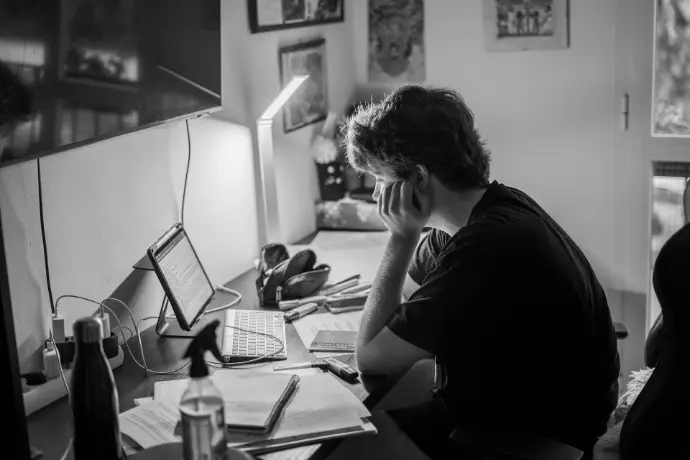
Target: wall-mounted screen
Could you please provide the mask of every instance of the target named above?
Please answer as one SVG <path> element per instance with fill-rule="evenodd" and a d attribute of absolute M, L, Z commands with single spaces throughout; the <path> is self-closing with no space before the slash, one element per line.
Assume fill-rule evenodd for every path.
<path fill-rule="evenodd" d="M 31 97 L 31 114 L 3 128 L 0 146 L 0 166 L 17 163 L 192 114 L 212 111 L 220 107 L 220 0 L 0 0 L 0 64 L 27 86 Z"/>

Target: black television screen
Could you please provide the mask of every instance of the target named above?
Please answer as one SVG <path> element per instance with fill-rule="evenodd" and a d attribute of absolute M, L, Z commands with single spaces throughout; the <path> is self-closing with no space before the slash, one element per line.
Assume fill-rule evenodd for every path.
<path fill-rule="evenodd" d="M 220 0 L 0 0 L 0 64 L 29 88 L 32 109 L 29 116 L 3 129 L 4 138 L 0 143 L 0 166 L 17 163 L 195 113 L 210 112 L 220 107 Z"/>

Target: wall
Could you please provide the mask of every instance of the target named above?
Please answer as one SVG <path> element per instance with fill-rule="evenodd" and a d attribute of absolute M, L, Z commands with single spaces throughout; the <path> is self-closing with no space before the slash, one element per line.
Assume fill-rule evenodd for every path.
<path fill-rule="evenodd" d="M 76 294 L 99 300 L 114 294 L 131 306 L 137 319 L 157 314 L 163 292 L 153 273 L 131 269 L 145 253 L 146 248 L 179 218 L 187 150 L 185 122 L 174 122 L 41 159 L 45 220 L 53 296 Z M 353 91 L 355 78 L 352 45 L 352 28 L 350 23 L 250 35 L 245 1 L 221 0 L 221 53 L 223 110 L 212 117 L 191 120 L 192 155 L 185 215 L 185 225 L 214 283 L 225 282 L 249 269 L 258 252 L 254 121 L 280 90 L 277 47 L 304 38 L 324 36 L 327 44 L 330 109 L 342 110 Z M 0 206 L 9 270 L 10 286 L 21 371 L 40 370 L 40 350 L 50 325 L 50 306 L 45 276 L 38 209 L 36 161 L 0 169 Z M 318 197 L 315 168 L 308 152 L 314 126 L 283 135 L 281 118 L 274 124 L 276 165 L 283 237 L 288 243 L 300 239 L 315 229 L 313 203 Z M 66 318 L 68 334 L 73 320 L 95 310 L 81 301 L 67 299 L 59 305 Z M 120 309 L 117 314 L 131 327 L 129 319 Z"/>
<path fill-rule="evenodd" d="M 482 1 L 426 0 L 425 5 L 426 84 L 455 88 L 460 91 L 475 114 L 478 127 L 492 152 L 492 175 L 495 180 L 520 188 L 536 199 L 566 230 L 585 252 L 606 290 L 614 320 L 623 321 L 630 330 L 630 337 L 620 344 L 623 376 L 642 366 L 646 285 L 644 278 L 647 246 L 643 237 L 649 227 L 648 192 L 643 171 L 649 160 L 636 160 L 629 168 L 623 166 L 626 153 L 618 145 L 620 119 L 616 60 L 622 59 L 618 50 L 623 39 L 615 34 L 619 20 L 618 0 L 570 0 L 570 47 L 565 50 L 504 53 L 484 52 Z M 353 14 L 358 91 L 373 91 L 367 83 L 367 2 L 355 2 Z M 647 11 L 644 17 L 638 11 L 631 33 L 644 21 L 648 30 L 652 20 Z M 644 59 L 651 64 L 651 52 L 648 46 Z M 621 0 L 620 9 L 627 9 L 628 0 Z M 629 71 L 618 64 L 619 73 Z"/>
<path fill-rule="evenodd" d="M 224 102 L 224 113 L 230 121 L 249 126 L 255 134 L 255 121 L 278 94 L 282 86 L 279 79 L 278 47 L 322 37 L 326 39 L 326 54 L 329 109 L 338 113 L 344 109 L 352 96 L 355 85 L 355 68 L 353 44 L 353 8 L 359 2 L 346 2 L 345 22 L 326 25 L 255 34 L 249 33 L 247 19 L 247 1 L 223 1 L 223 43 L 229 47 L 223 52 L 231 54 L 235 59 L 223 61 L 223 94 L 232 94 Z M 273 123 L 276 178 L 279 201 L 281 229 L 284 241 L 295 241 L 315 230 L 315 218 L 312 204 L 318 199 L 319 194 L 314 163 L 308 151 L 313 134 L 322 125 L 312 125 L 287 134 L 283 132 L 282 114 L 278 114 Z"/>
<path fill-rule="evenodd" d="M 614 133 L 617 123 L 614 95 L 614 40 L 615 0 L 579 0 L 571 3 L 571 46 L 568 50 L 506 53 L 487 53 L 483 50 L 482 1 L 430 0 L 425 2 L 425 35 L 427 84 L 454 88 L 460 91 L 475 114 L 478 127 L 492 152 L 492 175 L 494 179 L 522 189 L 542 204 L 582 247 L 602 278 L 610 285 L 617 284 L 617 271 L 612 249 L 614 243 L 611 181 L 614 169 Z M 358 84 L 367 85 L 367 11 L 365 2 L 355 2 L 354 34 Z"/>

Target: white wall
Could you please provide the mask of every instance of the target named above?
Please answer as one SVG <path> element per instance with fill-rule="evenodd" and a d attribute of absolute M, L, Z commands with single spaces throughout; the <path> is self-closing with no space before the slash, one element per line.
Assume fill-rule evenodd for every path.
<path fill-rule="evenodd" d="M 355 86 L 355 68 L 353 44 L 352 2 L 346 2 L 345 22 L 325 25 L 255 34 L 251 34 L 247 28 L 247 1 L 223 0 L 223 42 L 228 45 L 228 53 L 235 57 L 231 60 L 224 61 L 223 74 L 223 92 L 232 95 L 224 100 L 224 112 L 230 121 L 249 126 L 255 134 L 255 121 L 277 95 L 281 88 L 279 76 L 278 51 L 280 47 L 321 37 L 325 38 L 329 107 L 331 111 L 341 113 L 350 100 Z M 309 126 L 287 134 L 283 132 L 282 112 L 275 119 L 273 124 L 276 177 L 280 212 L 281 232 L 285 241 L 295 241 L 314 231 L 316 227 L 313 203 L 319 198 L 319 193 L 314 163 L 309 153 L 309 146 L 315 130 L 320 130 L 321 124 Z"/>
<path fill-rule="evenodd" d="M 132 267 L 145 253 L 146 248 L 179 218 L 187 150 L 185 122 L 178 122 L 111 139 L 48 157 L 41 161 L 44 190 L 44 206 L 51 281 L 54 295 L 76 294 L 100 300 L 114 293 L 132 307 L 137 318 L 156 315 L 163 295 L 153 272 L 132 271 Z M 279 92 L 278 46 L 318 36 L 326 38 L 330 109 L 341 111 L 353 91 L 355 78 L 352 45 L 352 28 L 349 23 L 251 35 L 249 31 L 245 1 L 222 0 L 222 79 L 223 111 L 214 116 L 190 121 L 193 154 L 188 183 L 185 224 L 213 282 L 225 282 L 251 268 L 258 251 L 253 121 Z M 0 203 L 21 372 L 40 370 L 40 349 L 50 326 L 50 307 L 45 277 L 38 208 L 36 161 L 0 169 Z M 315 229 L 314 201 L 318 198 L 315 169 L 308 152 L 314 126 L 283 135 L 281 118 L 275 124 L 276 166 L 283 239 L 288 243 L 300 239 Z M 82 302 L 67 299 L 59 304 L 67 319 L 68 334 L 73 320 L 95 310 Z"/>
<path fill-rule="evenodd" d="M 63 294 L 74 294 L 101 300 L 117 290 L 120 298 L 131 305 L 139 317 L 155 314 L 162 297 L 162 289 L 151 272 L 133 272 L 132 267 L 144 254 L 149 245 L 180 218 L 180 208 L 187 155 L 185 122 L 176 122 L 44 158 L 41 162 L 45 222 L 52 290 L 55 298 Z M 242 273 L 250 267 L 257 250 L 255 196 L 247 191 L 253 189 L 253 163 L 250 133 L 246 128 L 213 118 L 191 120 L 192 158 L 188 184 L 185 225 L 214 282 L 224 282 Z M 37 353 L 50 325 L 50 307 L 44 269 L 39 217 L 36 162 L 32 161 L 0 170 L 0 203 L 21 369 L 38 365 Z M 66 318 L 66 330 L 70 336 L 72 320 L 94 311 L 93 306 L 74 300 L 60 302 L 60 311 Z"/>
<path fill-rule="evenodd" d="M 615 0 L 571 0 L 571 47 L 566 50 L 505 53 L 488 53 L 484 51 L 482 10 L 482 1 L 428 0 L 425 4 L 425 35 L 427 84 L 454 88 L 460 91 L 475 114 L 479 130 L 486 138 L 492 153 L 492 175 L 494 179 L 522 189 L 536 199 L 570 234 L 586 253 L 603 282 L 616 287 L 621 281 L 613 249 L 616 239 L 613 229 L 614 209 L 612 186 L 614 167 L 614 139 L 618 121 L 614 90 Z M 355 51 L 358 83 L 366 86 L 367 66 L 367 2 L 355 2 L 354 23 Z"/>

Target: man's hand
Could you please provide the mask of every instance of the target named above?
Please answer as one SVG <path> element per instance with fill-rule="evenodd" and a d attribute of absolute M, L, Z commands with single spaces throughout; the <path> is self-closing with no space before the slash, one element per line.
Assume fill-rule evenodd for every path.
<path fill-rule="evenodd" d="M 377 202 L 378 208 L 378 213 L 393 236 L 413 239 L 417 240 L 429 218 L 430 212 L 430 203 L 427 195 L 420 193 L 415 194 L 414 186 L 408 182 L 396 182 L 385 187 Z"/>

